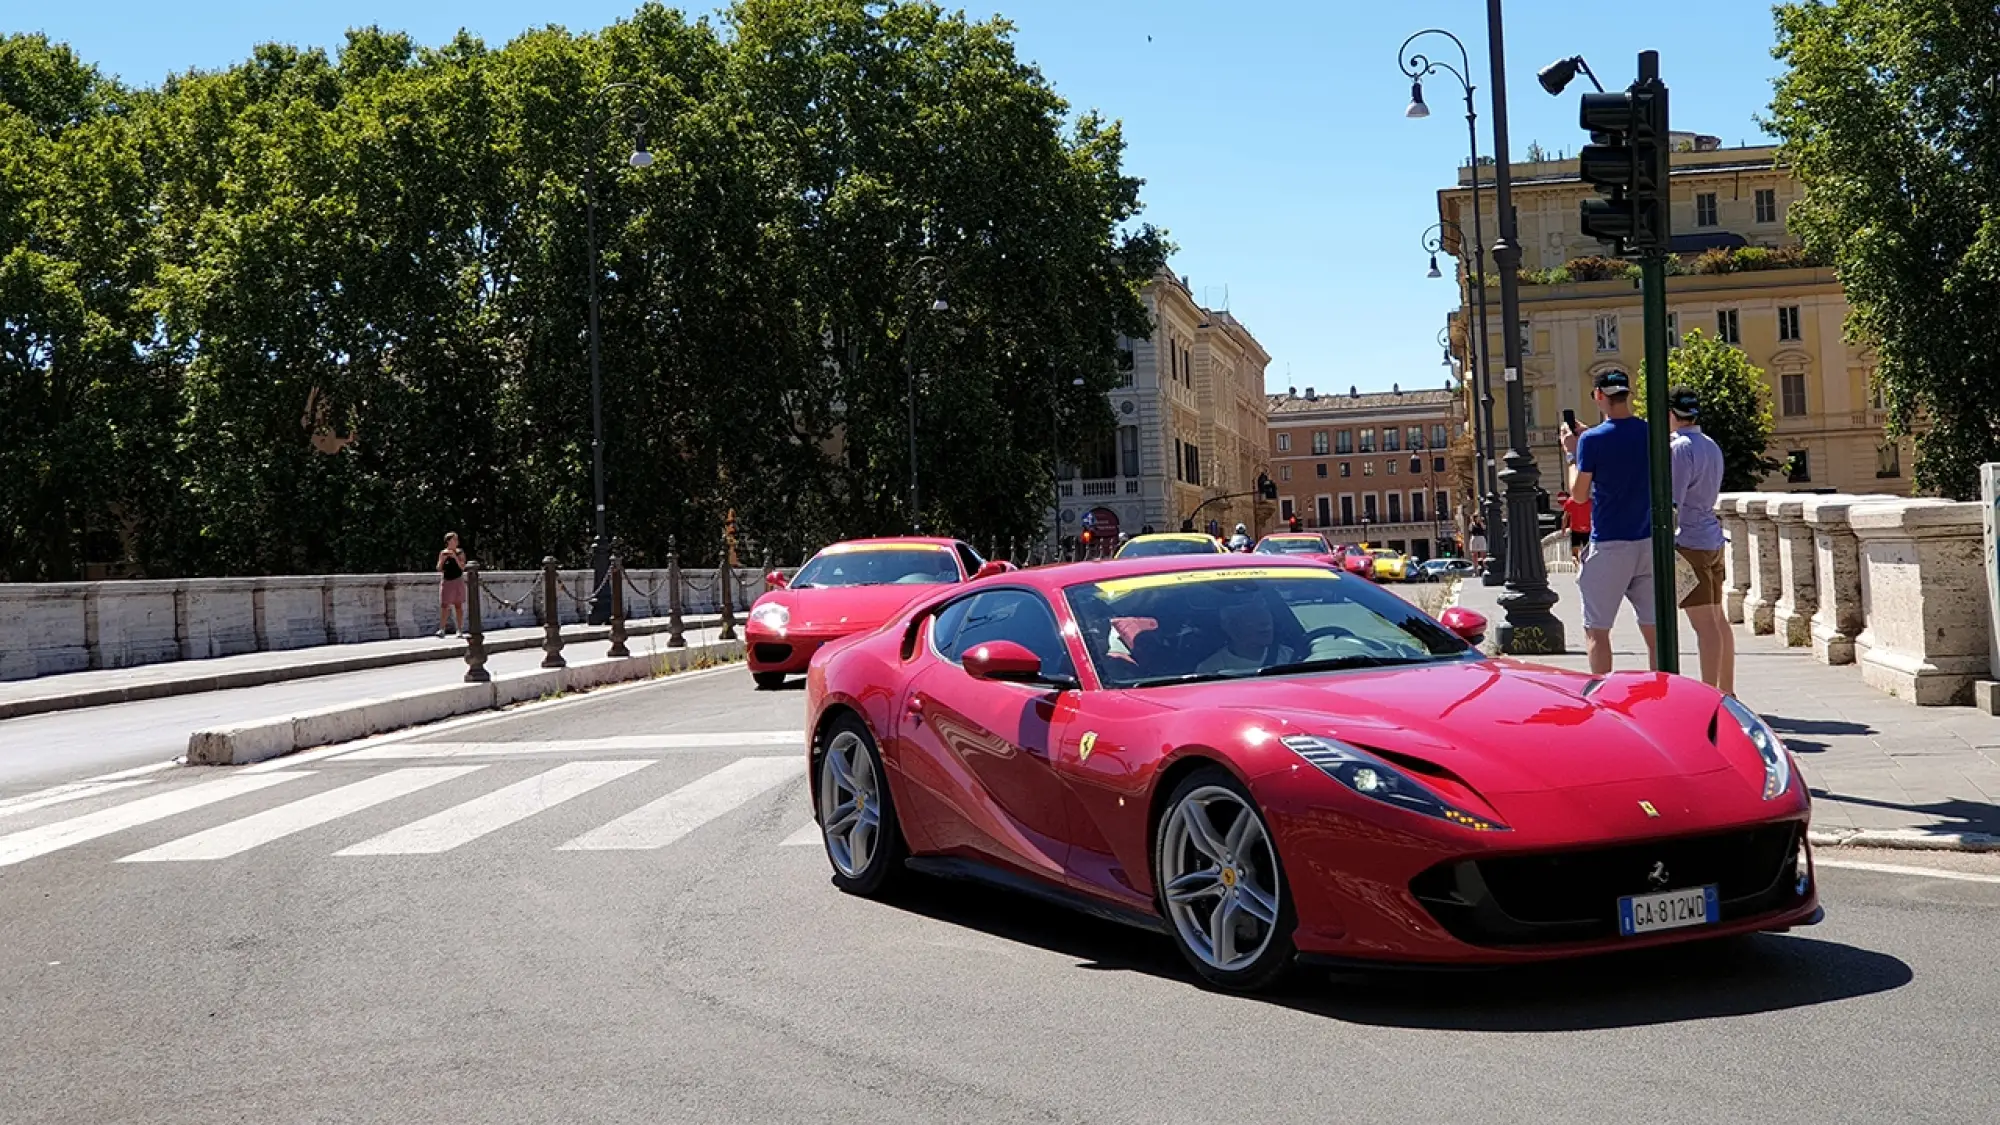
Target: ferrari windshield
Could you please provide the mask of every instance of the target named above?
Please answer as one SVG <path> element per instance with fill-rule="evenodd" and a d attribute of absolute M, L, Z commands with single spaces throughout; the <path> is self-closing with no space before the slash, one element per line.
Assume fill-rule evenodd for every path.
<path fill-rule="evenodd" d="M 961 572 L 953 554 L 943 547 L 918 545 L 837 545 L 823 551 L 803 566 L 790 584 L 791 589 L 898 584 L 951 584 L 961 580 Z"/>
<path fill-rule="evenodd" d="M 1317 536 L 1285 536 L 1267 538 L 1257 545 L 1254 553 L 1265 554 L 1327 554 L 1330 548 Z"/>
<path fill-rule="evenodd" d="M 1182 537 L 1142 537 L 1128 542 L 1117 554 L 1118 558 L 1132 558 L 1197 554 L 1202 555 L 1219 554 L 1215 539 L 1203 536 Z"/>
<path fill-rule="evenodd" d="M 1177 571 L 1105 580 L 1068 587 L 1065 592 L 1092 664 L 1106 687 L 1139 687 L 1209 680 L 1476 659 L 1477 652 L 1405 600 L 1373 585 L 1329 569 L 1268 565 Z"/>

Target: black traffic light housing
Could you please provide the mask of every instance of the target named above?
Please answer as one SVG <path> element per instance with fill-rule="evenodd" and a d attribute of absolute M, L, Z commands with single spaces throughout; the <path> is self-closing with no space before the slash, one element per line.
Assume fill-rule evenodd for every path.
<path fill-rule="evenodd" d="M 1580 98 L 1579 123 L 1592 134 L 1593 143 L 1580 150 L 1579 165 L 1581 179 L 1609 197 L 1602 200 L 1585 200 L 1581 206 L 1581 226 L 1586 234 L 1614 247 L 1614 254 L 1629 255 L 1667 252 L 1670 240 L 1669 207 L 1669 138 L 1667 90 L 1655 75 L 1644 75 L 1623 93 L 1586 93 Z"/>
<path fill-rule="evenodd" d="M 1275 485 L 1266 474 L 1260 473 L 1257 482 L 1257 490 L 1259 497 L 1267 501 L 1277 499 L 1277 491 Z"/>

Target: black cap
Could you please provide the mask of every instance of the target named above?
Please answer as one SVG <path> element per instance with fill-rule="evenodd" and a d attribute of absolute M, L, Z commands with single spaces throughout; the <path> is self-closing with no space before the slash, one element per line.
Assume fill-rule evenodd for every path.
<path fill-rule="evenodd" d="M 1622 370 L 1613 369 L 1598 373 L 1594 380 L 1594 388 L 1609 395 L 1620 395 L 1629 393 L 1631 388 L 1629 376 Z"/>
<path fill-rule="evenodd" d="M 1692 420 L 1700 416 L 1699 396 L 1692 389 L 1684 386 L 1675 386 L 1669 390 L 1668 405 L 1672 413 L 1683 418 Z"/>

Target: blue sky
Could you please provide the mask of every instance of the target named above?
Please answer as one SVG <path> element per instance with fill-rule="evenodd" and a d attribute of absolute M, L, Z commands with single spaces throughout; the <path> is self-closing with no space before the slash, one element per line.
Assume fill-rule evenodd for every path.
<path fill-rule="evenodd" d="M 1459 86 L 1443 73 L 1430 83 L 1431 119 L 1405 120 L 1409 84 L 1397 70 L 1397 49 L 1407 35 L 1427 26 L 1449 27 L 1467 42 L 1479 91 L 1483 152 L 1491 150 L 1483 0 L 1426 0 L 1398 5 L 1329 0 L 983 0 L 965 6 L 975 17 L 998 13 L 1017 24 L 1017 46 L 1077 108 L 1093 107 L 1126 123 L 1129 170 L 1145 178 L 1146 219 L 1168 229 L 1180 249 L 1173 265 L 1206 304 L 1229 307 L 1272 352 L 1268 386 L 1381 389 L 1443 384 L 1436 335 L 1452 302 L 1449 280 L 1427 281 L 1420 237 L 1435 217 L 1435 190 L 1449 182 L 1466 154 Z M 1639 49 L 1659 50 L 1678 128 L 1720 135 L 1727 145 L 1763 139 L 1754 119 L 1768 105 L 1776 64 L 1769 5 L 1763 0 L 1677 0 L 1668 19 L 1582 20 L 1574 0 L 1509 0 L 1506 34 L 1512 144 L 1517 155 L 1532 141 L 1573 153 L 1582 140 L 1574 112 L 1582 77 L 1563 99 L 1550 98 L 1534 83 L 1535 70 L 1556 57 L 1581 53 L 1614 90 L 1630 81 Z M 15 30 L 42 30 L 126 81 L 151 84 L 175 70 L 227 66 L 264 40 L 333 46 L 347 27 L 377 23 L 438 43 L 464 26 L 497 45 L 528 27 L 557 22 L 584 31 L 628 15 L 635 0 L 422 0 L 289 4 L 84 0 L 37 6 Z M 1438 56 L 1457 54 L 1447 41 L 1429 36 Z"/>

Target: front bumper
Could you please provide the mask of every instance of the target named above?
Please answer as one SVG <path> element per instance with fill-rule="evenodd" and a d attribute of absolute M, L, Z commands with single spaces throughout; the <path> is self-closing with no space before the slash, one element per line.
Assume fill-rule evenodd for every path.
<path fill-rule="evenodd" d="M 848 634 L 794 631 L 774 631 L 754 626 L 746 626 L 744 633 L 746 660 L 752 673 L 802 674 L 806 671 L 813 655 L 824 645 Z"/>

